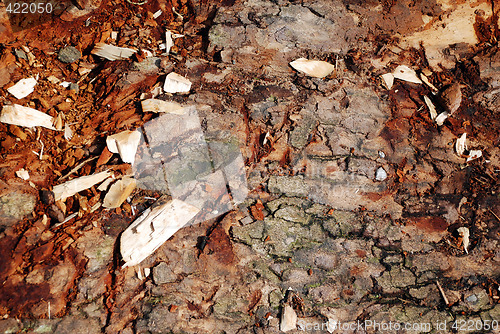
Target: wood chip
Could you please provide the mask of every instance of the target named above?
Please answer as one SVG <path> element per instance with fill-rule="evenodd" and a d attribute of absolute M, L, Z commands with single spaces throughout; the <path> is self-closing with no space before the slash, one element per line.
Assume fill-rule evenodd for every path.
<path fill-rule="evenodd" d="M 122 257 L 125 262 L 124 267 L 134 266 L 138 264 L 151 254 L 165 242 L 177 231 L 189 222 L 199 211 L 199 209 L 178 199 L 174 199 L 163 204 L 157 206 L 153 208 L 149 208 L 130 225 L 123 233 L 120 240 L 120 249 Z"/>
<path fill-rule="evenodd" d="M 136 187 L 136 180 L 130 177 L 125 177 L 115 182 L 112 186 L 111 186 L 104 199 L 103 203 L 103 207 L 111 209 L 120 207 L 123 202 L 130 196 Z"/>
<path fill-rule="evenodd" d="M 64 137 L 68 142 L 73 136 L 73 132 L 68 124 L 66 123 L 64 126 Z"/>
<path fill-rule="evenodd" d="M 107 191 L 107 190 L 111 183 L 113 183 L 114 179 L 115 178 L 109 178 L 105 180 L 97 187 L 97 191 L 98 190 L 102 192 Z"/>
<path fill-rule="evenodd" d="M 191 81 L 184 77 L 174 72 L 172 72 L 167 75 L 163 88 L 165 92 L 173 94 L 178 93 L 188 93 L 190 90 L 192 85 Z"/>
<path fill-rule="evenodd" d="M 470 237 L 470 232 L 468 228 L 466 227 L 461 227 L 457 229 L 457 231 L 461 237 L 462 239 L 462 244 L 466 253 L 468 254 L 468 249 L 470 241 L 469 239 Z"/>
<path fill-rule="evenodd" d="M 54 186 L 53 190 L 55 201 L 63 200 L 74 195 L 79 192 L 90 188 L 96 184 L 101 182 L 111 176 L 111 172 L 105 171 L 99 173 L 87 176 L 83 176 L 66 182 L 62 184 Z"/>
<path fill-rule="evenodd" d="M 22 99 L 30 94 L 34 91 L 34 88 L 37 83 L 37 79 L 33 78 L 26 78 L 28 79 L 23 79 L 19 81 L 14 85 L 6 90 L 8 91 L 8 92 L 18 99 Z"/>
<path fill-rule="evenodd" d="M 440 281 L 436 281 L 436 284 L 444 300 L 446 305 L 449 306 L 450 303 L 449 302 L 448 298 L 446 296 L 444 291 L 439 282 Z"/>
<path fill-rule="evenodd" d="M 436 109 L 429 97 L 425 96 L 424 95 L 424 100 L 429 110 L 431 119 L 436 121 L 437 115 Z"/>
<path fill-rule="evenodd" d="M 442 126 L 443 125 L 445 120 L 448 118 L 449 114 L 446 112 L 442 112 L 437 116 L 435 120 L 437 125 L 440 126 Z"/>
<path fill-rule="evenodd" d="M 422 82 L 414 70 L 405 65 L 400 65 L 393 71 L 394 78 L 409 82 L 420 84 L 422 83 Z"/>
<path fill-rule="evenodd" d="M 421 80 L 431 89 L 434 94 L 438 93 L 439 90 L 428 80 L 427 76 L 425 76 L 422 72 L 420 75 Z"/>
<path fill-rule="evenodd" d="M 480 150 L 470 150 L 469 153 L 469 157 L 467 158 L 467 162 L 469 162 L 476 159 L 480 158 L 482 155 L 482 151 Z"/>
<path fill-rule="evenodd" d="M 456 153 L 460 156 L 462 156 L 467 148 L 466 143 L 466 133 L 463 133 L 461 137 L 457 139 L 455 146 Z"/>
<path fill-rule="evenodd" d="M 16 175 L 20 178 L 24 180 L 28 180 L 30 176 L 29 177 L 29 172 L 23 168 L 21 169 L 17 171 L 16 170 Z"/>
<path fill-rule="evenodd" d="M 284 306 L 283 311 L 281 317 L 280 326 L 280 330 L 284 332 L 290 331 L 291 330 L 295 330 L 297 325 L 297 315 L 293 307 L 288 304 Z"/>
<path fill-rule="evenodd" d="M 155 19 L 159 17 L 162 13 L 162 10 L 160 9 L 153 14 L 153 19 Z"/>
<path fill-rule="evenodd" d="M 123 162 L 129 163 L 133 164 L 135 159 L 137 148 L 141 138 L 141 133 L 137 130 L 131 131 L 127 130 L 117 134 L 107 137 L 106 141 L 107 147 L 110 152 L 119 154 Z"/>
<path fill-rule="evenodd" d="M 335 70 L 335 66 L 327 62 L 323 61 L 313 60 L 309 60 L 305 58 L 300 58 L 296 60 L 291 62 L 290 61 L 290 66 L 296 70 L 304 73 L 309 76 L 317 78 L 323 78 L 327 76 Z"/>
<path fill-rule="evenodd" d="M 61 111 L 60 114 L 59 112 L 55 118 L 54 118 L 53 122 L 54 122 L 53 124 L 56 130 L 62 130 L 63 128 L 63 115 Z"/>
<path fill-rule="evenodd" d="M 167 30 L 166 33 L 165 51 L 165 52 L 167 55 L 169 54 L 172 47 L 173 45 L 174 47 L 174 42 L 172 38 L 172 32 L 169 30 Z"/>
<path fill-rule="evenodd" d="M 103 43 L 97 43 L 91 53 L 95 55 L 99 56 L 112 61 L 117 60 L 121 60 L 130 58 L 137 51 L 133 49 L 118 47 L 111 45 Z"/>
<path fill-rule="evenodd" d="M 47 76 L 47 80 L 52 83 L 54 84 L 58 84 L 60 81 L 61 80 L 56 77 L 52 75 L 48 77 Z"/>
<path fill-rule="evenodd" d="M 389 91 L 392 87 L 394 82 L 394 75 L 391 73 L 386 73 L 382 75 L 381 76 L 385 86 Z"/>
<path fill-rule="evenodd" d="M 0 122 L 26 127 L 30 127 L 41 126 L 52 130 L 56 130 L 53 126 L 53 117 L 49 115 L 32 108 L 26 107 L 19 105 L 16 104 L 12 105 L 4 105 L 0 117 Z"/>
<path fill-rule="evenodd" d="M 154 112 L 158 113 L 162 112 L 175 114 L 180 115 L 185 114 L 185 110 L 183 106 L 177 102 L 171 101 L 165 101 L 157 99 L 149 99 L 141 101 L 141 103 L 143 112 Z"/>

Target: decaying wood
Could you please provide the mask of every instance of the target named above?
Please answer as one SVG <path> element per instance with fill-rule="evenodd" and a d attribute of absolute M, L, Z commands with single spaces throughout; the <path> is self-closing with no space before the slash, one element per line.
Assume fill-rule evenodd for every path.
<path fill-rule="evenodd" d="M 178 93 L 188 93 L 190 90 L 192 85 L 191 81 L 184 77 L 174 72 L 172 72 L 167 75 L 163 88 L 165 92 L 173 94 Z"/>
<path fill-rule="evenodd" d="M 74 195 L 79 192 L 90 188 L 96 184 L 101 182 L 112 175 L 112 173 L 108 171 L 104 171 L 99 173 L 87 176 L 83 176 L 66 182 L 62 184 L 54 186 L 53 190 L 55 201 L 63 200 L 69 197 Z"/>
<path fill-rule="evenodd" d="M 0 122 L 21 126 L 28 127 L 32 127 L 41 126 L 55 131 L 53 124 L 53 117 L 49 115 L 32 108 L 22 106 L 22 105 L 15 104 L 13 105 L 5 105 L 2 110 L 0 117 Z"/>
<path fill-rule="evenodd" d="M 133 266 L 138 264 L 151 254 L 165 242 L 177 231 L 189 222 L 199 211 L 199 209 L 178 199 L 174 199 L 164 204 L 159 205 L 153 208 L 149 208 L 128 227 L 123 233 L 120 240 L 120 249 L 122 257 L 125 262 L 124 267 Z"/>
<path fill-rule="evenodd" d="M 296 70 L 304 73 L 309 76 L 319 78 L 323 78 L 327 76 L 335 70 L 335 66 L 327 62 L 323 61 L 313 60 L 309 60 L 305 58 L 300 58 L 296 60 L 291 62 L 290 61 L 290 66 Z"/>
<path fill-rule="evenodd" d="M 136 50 L 128 48 L 119 47 L 103 43 L 97 43 L 91 53 L 98 56 L 114 61 L 115 60 L 121 60 L 130 58 L 136 51 Z"/>
<path fill-rule="evenodd" d="M 34 88 L 37 83 L 37 79 L 33 78 L 26 78 L 28 79 L 23 79 L 19 81 L 14 85 L 6 90 L 8 91 L 8 92 L 18 99 L 22 99 L 30 94 L 34 91 Z"/>
<path fill-rule="evenodd" d="M 180 115 L 185 114 L 185 110 L 183 106 L 177 102 L 171 101 L 165 101 L 157 99 L 149 99 L 141 101 L 141 103 L 143 112 L 154 112 L 158 113 L 162 112 L 175 114 Z"/>
<path fill-rule="evenodd" d="M 462 101 L 462 95 L 460 85 L 461 84 L 455 83 L 442 92 L 441 96 L 450 115 L 453 115 L 458 109 L 459 108 Z"/>
<path fill-rule="evenodd" d="M 125 177 L 115 182 L 112 186 L 111 186 L 104 199 L 103 203 L 103 207 L 108 208 L 116 208 L 120 207 L 123 202 L 130 196 L 136 187 L 136 180 L 130 177 Z"/>
<path fill-rule="evenodd" d="M 108 148 L 110 152 L 119 154 L 123 162 L 129 163 L 133 164 L 139 142 L 140 142 L 141 134 L 139 131 L 135 130 L 133 131 L 127 130 L 107 137 L 106 142 Z"/>

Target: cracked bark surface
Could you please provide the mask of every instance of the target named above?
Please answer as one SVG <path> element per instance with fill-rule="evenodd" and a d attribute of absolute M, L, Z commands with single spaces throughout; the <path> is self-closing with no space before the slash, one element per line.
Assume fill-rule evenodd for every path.
<path fill-rule="evenodd" d="M 291 305 L 298 315 L 299 325 L 365 321 L 432 324 L 424 332 L 439 333 L 438 323 L 463 320 L 500 321 L 499 290 L 500 261 L 499 134 L 498 14 L 489 1 L 466 4 L 449 1 L 307 1 L 174 1 L 168 4 L 153 1 L 140 7 L 116 1 L 93 10 L 89 26 L 84 25 L 89 16 L 54 18 L 51 29 L 41 25 L 14 33 L 0 32 L 4 41 L 0 48 L 0 100 L 17 102 L 5 89 L 20 79 L 40 73 L 39 87 L 21 102 L 53 115 L 63 110 L 76 135 L 68 142 L 60 132 L 36 131 L 0 123 L 1 150 L 0 177 L 0 246 L 3 256 L 0 262 L 0 332 L 116 333 L 279 333 L 279 320 L 285 305 Z M 142 126 L 157 115 L 140 110 L 141 93 L 148 94 L 173 70 L 194 83 L 190 94 L 159 97 L 197 107 L 206 139 L 215 140 L 237 139 L 245 162 L 250 195 L 239 208 L 217 218 L 183 228 L 138 266 L 123 269 L 118 246 L 119 234 L 165 190 L 138 189 L 120 209 L 90 211 L 104 196 L 93 187 L 66 200 L 66 215 L 76 212 L 80 215 L 58 227 L 51 202 L 40 191 L 60 183 L 58 179 L 82 161 L 102 155 L 106 135 Z M 378 77 L 403 63 L 425 74 L 441 92 L 454 83 L 463 84 L 460 108 L 439 127 L 430 117 L 423 95 L 433 98 L 439 111 L 447 107 L 427 86 L 397 80 L 388 91 Z M 95 42 L 109 41 L 111 31 L 119 31 L 118 46 L 154 49 L 163 39 L 165 27 L 186 35 L 176 41 L 171 56 L 158 54 L 160 62 L 135 59 L 111 62 L 89 55 Z M 422 47 L 412 48 L 416 36 L 434 36 L 438 23 L 452 24 L 463 18 L 464 29 L 476 32 L 464 43 L 424 40 Z M 300 57 L 330 61 L 337 69 L 325 79 L 310 78 L 291 69 L 287 63 Z M 113 156 L 100 167 L 94 159 L 74 173 L 77 177 L 108 169 L 125 174 L 131 167 Z M 468 163 L 454 152 L 455 140 L 467 131 L 468 146 L 481 149 L 484 157 Z M 67 44 L 75 45 L 84 56 L 74 65 L 58 62 L 56 51 Z M 46 80 L 52 74 L 80 84 L 79 92 L 64 89 Z M 37 58 L 34 64 L 11 53 L 27 45 Z M 460 226 L 470 228 L 470 246 L 466 254 L 457 231 Z M 33 185 L 14 176 L 21 167 L 29 170 Z M 31 152 L 40 152 L 39 138 L 45 145 L 43 160 Z M 388 178 L 376 181 L 378 169 L 383 168 Z M 93 68 L 85 78 L 78 73 L 83 67 Z M 157 9 L 164 11 L 160 19 L 151 18 Z M 443 286 L 446 304 L 436 282 Z M 368 327 L 358 333 L 377 333 Z"/>

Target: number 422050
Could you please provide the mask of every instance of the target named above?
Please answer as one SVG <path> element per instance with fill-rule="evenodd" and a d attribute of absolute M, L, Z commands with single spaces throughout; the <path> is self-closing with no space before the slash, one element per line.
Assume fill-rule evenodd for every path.
<path fill-rule="evenodd" d="M 12 14 L 37 14 L 52 13 L 53 7 L 51 3 L 34 3 L 16 2 L 12 2 L 8 4 L 6 9 L 7 13 Z"/>

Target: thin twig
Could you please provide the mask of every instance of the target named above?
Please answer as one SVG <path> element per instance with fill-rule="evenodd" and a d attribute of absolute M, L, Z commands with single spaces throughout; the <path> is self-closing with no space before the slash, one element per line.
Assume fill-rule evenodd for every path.
<path fill-rule="evenodd" d="M 449 305 L 449 301 L 446 296 L 445 293 L 440 284 L 439 281 L 436 280 L 436 284 L 445 302 L 448 307 Z"/>
<path fill-rule="evenodd" d="M 88 159 L 87 159 L 79 164 L 68 173 L 65 175 L 59 178 L 58 181 L 64 180 L 65 179 L 71 175 L 73 173 L 77 171 L 81 168 L 87 163 L 96 159 L 98 159 L 98 156 L 94 156 L 96 157 L 92 157 Z"/>
<path fill-rule="evenodd" d="M 40 140 L 39 141 L 41 144 L 41 149 L 39 157 L 41 161 L 43 157 L 44 146 L 43 142 Z"/>
<path fill-rule="evenodd" d="M 70 220 L 74 218 L 78 215 L 78 212 L 76 212 L 72 214 L 67 217 L 66 218 L 65 220 L 59 223 L 55 224 L 51 229 L 56 228 L 64 224 Z"/>
<path fill-rule="evenodd" d="M 495 216 L 496 219 L 500 221 L 500 219 L 491 209 L 487 209 Z"/>

